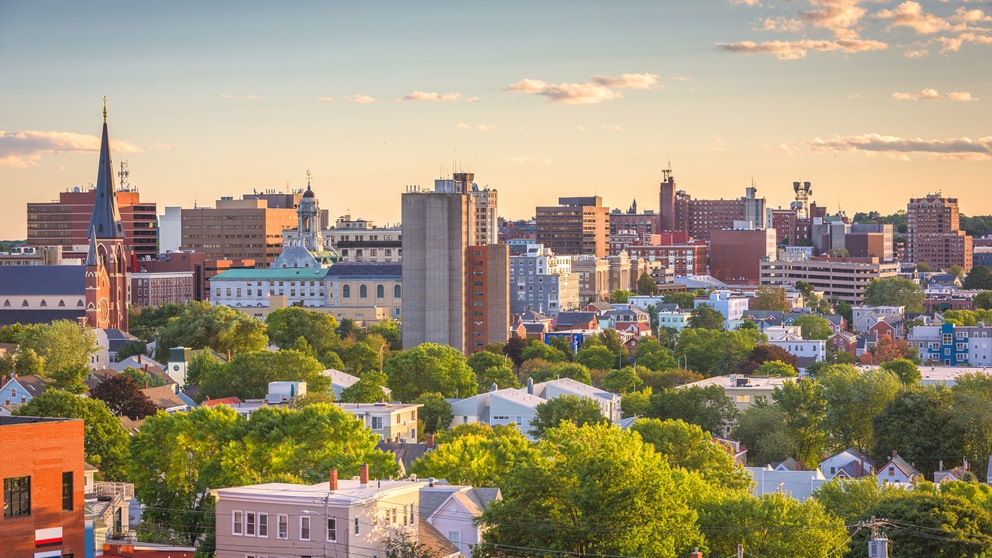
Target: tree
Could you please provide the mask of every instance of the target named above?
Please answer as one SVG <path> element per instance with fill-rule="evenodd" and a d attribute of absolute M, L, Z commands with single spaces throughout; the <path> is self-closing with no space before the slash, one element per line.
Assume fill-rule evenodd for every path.
<path fill-rule="evenodd" d="M 975 265 L 962 283 L 963 289 L 974 290 L 992 290 L 992 269 L 982 265 Z"/>
<path fill-rule="evenodd" d="M 614 289 L 610 294 L 610 302 L 615 304 L 620 303 L 627 303 L 630 297 L 635 295 L 630 290 L 622 289 Z"/>
<path fill-rule="evenodd" d="M 336 333 L 343 339 L 350 339 L 355 340 L 361 333 L 361 328 L 357 325 L 355 321 L 349 318 L 343 318 L 336 329 Z"/>
<path fill-rule="evenodd" d="M 681 369 L 674 369 L 662 371 L 655 371 L 649 370 L 641 366 L 637 366 L 636 371 L 646 387 L 656 390 L 668 389 L 678 387 L 700 381 L 704 379 L 703 375 L 697 372 Z M 624 405 L 626 409 L 626 398 Z"/>
<path fill-rule="evenodd" d="M 147 354 L 147 344 L 143 341 L 138 340 L 134 341 L 130 341 L 124 344 L 117 350 L 116 355 L 117 362 L 121 362 L 132 356 L 144 355 Z"/>
<path fill-rule="evenodd" d="M 988 461 L 985 456 L 992 455 L 992 378 L 985 374 L 971 373 L 959 376 L 951 389 L 953 397 L 952 406 L 955 424 L 964 437 L 965 453 L 969 462 L 973 464 L 974 473 L 982 478 L 986 477 Z M 992 513 L 992 506 L 988 509 Z"/>
<path fill-rule="evenodd" d="M 658 286 L 652 277 L 645 271 L 639 277 L 637 281 L 637 294 L 642 295 L 651 296 L 656 295 L 658 291 Z"/>
<path fill-rule="evenodd" d="M 901 358 L 882 363 L 880 368 L 894 373 L 905 386 L 911 386 L 917 384 L 922 378 L 921 372 L 913 361 Z"/>
<path fill-rule="evenodd" d="M 964 269 L 959 265 L 954 264 L 947 267 L 944 271 L 949 274 L 957 278 L 960 278 L 964 276 Z"/>
<path fill-rule="evenodd" d="M 930 477 L 938 468 L 939 461 L 965 455 L 964 444 L 964 434 L 960 429 L 960 424 L 954 420 L 952 392 L 945 387 L 926 387 L 900 393 L 872 422 L 876 442 L 873 454 L 880 457 L 889 456 L 894 449 L 925 476 Z"/>
<path fill-rule="evenodd" d="M 673 369 L 677 367 L 673 354 L 656 339 L 651 337 L 641 338 L 635 350 L 634 359 L 637 365 L 656 371 Z"/>
<path fill-rule="evenodd" d="M 367 335 L 378 335 L 385 339 L 389 345 L 390 351 L 398 351 L 402 350 L 401 333 L 400 323 L 391 319 L 387 319 L 368 326 L 367 331 Z"/>
<path fill-rule="evenodd" d="M 694 306 L 696 296 L 694 292 L 674 292 L 665 294 L 662 298 L 663 303 L 670 304 L 677 304 L 680 309 L 687 310 L 692 309 Z"/>
<path fill-rule="evenodd" d="M 653 394 L 647 417 L 665 420 L 672 419 L 679 419 L 697 426 L 717 436 L 721 436 L 726 432 L 726 428 L 735 422 L 739 411 L 723 389 L 716 384 L 704 387 L 692 386 L 682 388 L 662 390 Z"/>
<path fill-rule="evenodd" d="M 916 271 L 923 273 L 927 273 L 932 271 L 932 269 L 930 265 L 924 262 L 919 262 L 916 266 Z"/>
<path fill-rule="evenodd" d="M 539 457 L 515 467 L 502 486 L 503 500 L 492 502 L 483 513 L 479 523 L 485 527 L 484 543 L 476 548 L 487 556 L 499 555 L 501 548 L 535 548 L 580 555 L 648 556 L 670 558 L 683 555 L 696 546 L 703 546 L 703 540 L 695 524 L 697 516 L 688 503 L 689 495 L 677 486 L 671 468 L 638 434 L 608 425 L 587 425 L 579 427 L 566 423 L 547 432 L 545 440 L 538 445 Z M 609 527 L 608 536 L 604 536 L 603 526 Z"/>
<path fill-rule="evenodd" d="M 708 305 L 700 305 L 693 309 L 688 320 L 687 324 L 689 328 L 717 330 L 723 330 L 725 321 L 723 314 Z"/>
<path fill-rule="evenodd" d="M 806 340 L 826 340 L 833 334 L 829 321 L 822 317 L 815 315 L 809 314 L 796 318 L 791 325 L 801 327 L 802 334 L 802 338 Z"/>
<path fill-rule="evenodd" d="M 142 391 L 140 387 L 130 376 L 119 374 L 107 379 L 90 390 L 90 396 L 104 402 L 114 415 L 128 417 L 134 420 L 142 419 L 157 412 L 156 406 Z"/>
<path fill-rule="evenodd" d="M 307 382 L 307 392 L 321 392 L 330 390 L 330 378 L 322 374 L 324 369 L 321 363 L 312 357 L 293 350 L 285 350 L 276 352 L 268 351 L 246 352 L 239 353 L 226 365 L 209 370 L 200 383 L 198 397 L 206 398 L 238 397 L 243 400 L 264 398 L 268 391 L 268 383 L 278 381 L 296 381 Z"/>
<path fill-rule="evenodd" d="M 879 365 L 897 359 L 904 359 L 916 362 L 920 359 L 915 348 L 904 339 L 893 339 L 888 336 L 884 336 L 870 349 L 860 357 L 860 362 L 864 364 Z"/>
<path fill-rule="evenodd" d="M 203 378 L 218 371 L 225 363 L 215 356 L 211 350 L 201 350 L 194 352 L 188 365 L 186 379 L 186 385 L 194 385 L 198 386 Z"/>
<path fill-rule="evenodd" d="M 723 332 L 714 330 L 686 328 L 680 334 L 675 353 L 677 362 L 683 362 L 684 367 L 708 375 L 720 375 L 733 373 L 737 371 L 742 361 L 746 360 L 758 344 L 767 341 L 767 337 L 756 330 L 738 330 Z"/>
<path fill-rule="evenodd" d="M 86 387 L 83 381 L 89 373 L 90 358 L 97 350 L 96 336 L 93 331 L 69 320 L 57 320 L 47 324 L 38 324 L 27 329 L 22 341 L 21 350 L 32 349 L 43 361 L 44 376 L 55 380 L 55 386 L 76 393 L 85 393 Z"/>
<path fill-rule="evenodd" d="M 760 286 L 756 292 L 754 298 L 750 300 L 749 307 L 751 310 L 770 311 L 781 311 L 786 312 L 791 311 L 792 307 L 787 298 L 784 287 L 766 286 Z"/>
<path fill-rule="evenodd" d="M 984 541 L 992 528 L 992 518 L 987 511 L 961 497 L 935 494 L 915 490 L 911 491 L 891 491 L 858 519 L 867 520 L 873 517 L 883 518 L 898 525 L 912 527 L 888 530 L 890 554 L 891 558 L 903 558 L 927 556 L 985 556 L 986 544 L 973 544 L 977 540 Z M 862 530 L 855 534 L 850 545 L 850 556 L 867 556 L 869 533 Z M 937 532 L 940 536 L 925 536 Z"/>
<path fill-rule="evenodd" d="M 811 469 L 819 462 L 828 441 L 827 437 L 821 426 L 826 410 L 826 402 L 819 387 L 814 381 L 807 379 L 786 382 L 774 390 L 771 397 L 784 412 L 786 431 L 792 441 L 792 455 L 802 467 Z"/>
<path fill-rule="evenodd" d="M 896 375 L 886 370 L 878 369 L 867 370 L 863 372 L 850 365 L 830 365 L 821 369 L 817 376 L 819 385 L 826 403 L 826 411 L 822 425 L 825 431 L 830 433 L 834 448 L 838 450 L 854 448 L 863 453 L 869 452 L 875 444 L 872 420 L 886 408 L 904 388 Z"/>
<path fill-rule="evenodd" d="M 481 374 L 477 375 L 477 393 L 490 390 L 493 384 L 497 385 L 500 389 L 507 388 L 519 388 L 520 386 L 517 376 L 508 363 L 489 367 L 484 370 Z"/>
<path fill-rule="evenodd" d="M 797 371 L 793 366 L 780 361 L 767 361 L 760 366 L 756 371 L 756 375 L 770 377 L 793 377 L 797 376 Z"/>
<path fill-rule="evenodd" d="M 785 427 L 786 415 L 778 405 L 757 404 L 749 407 L 741 412 L 739 420 L 732 433 L 733 437 L 741 442 L 748 450 L 748 464 L 755 466 L 762 466 L 774 461 L 783 460 L 789 453 L 789 449 L 793 443 Z"/>
<path fill-rule="evenodd" d="M 813 494 L 814 498 L 821 503 L 828 512 L 849 524 L 856 523 L 859 517 L 873 507 L 889 492 L 903 489 L 884 484 L 879 484 L 876 477 L 870 475 L 856 479 L 846 479 L 842 477 L 836 477 L 831 481 L 821 485 Z"/>
<path fill-rule="evenodd" d="M 423 424 L 422 432 L 426 434 L 446 430 L 450 424 L 453 417 L 451 405 L 445 399 L 442 394 L 429 392 L 423 394 L 413 402 L 422 406 L 418 411 L 418 415 Z"/>
<path fill-rule="evenodd" d="M 838 301 L 835 305 L 835 312 L 839 315 L 843 317 L 849 325 L 853 320 L 853 310 L 851 306 L 848 302 L 844 301 Z"/>
<path fill-rule="evenodd" d="M 625 418 L 646 416 L 650 405 L 650 401 L 653 391 L 651 387 L 645 387 L 643 390 L 627 394 L 623 399 L 622 404 L 623 417 Z"/>
<path fill-rule="evenodd" d="M 513 426 L 498 426 L 494 428 L 484 424 L 465 424 L 456 426 L 436 438 L 437 448 L 412 464 L 411 472 L 422 478 L 443 478 L 454 484 L 462 484 L 480 487 L 503 486 L 507 476 L 524 462 L 535 459 L 537 452 L 523 434 Z"/>
<path fill-rule="evenodd" d="M 863 301 L 866 306 L 905 306 L 905 314 L 919 314 L 923 312 L 924 293 L 919 285 L 911 280 L 895 277 L 872 280 L 865 289 Z"/>
<path fill-rule="evenodd" d="M 643 385 L 643 382 L 633 367 L 628 366 L 620 370 L 612 370 L 605 376 L 601 382 L 601 387 L 606 390 L 614 393 L 625 394 L 635 391 Z"/>
<path fill-rule="evenodd" d="M 772 361 L 776 361 L 783 362 L 791 366 L 798 374 L 798 360 L 796 356 L 791 354 L 783 348 L 776 345 L 771 345 L 766 343 L 762 343 L 755 346 L 746 359 L 738 365 L 737 371 L 742 374 L 752 374 L 764 363 Z"/>
<path fill-rule="evenodd" d="M 155 307 L 150 306 L 139 308 L 131 307 L 129 311 L 129 333 L 137 337 L 142 341 L 149 342 L 155 339 L 160 329 L 167 324 L 170 319 L 179 316 L 185 308 L 185 304 L 171 303 Z"/>
<path fill-rule="evenodd" d="M 382 400 L 386 397 L 383 387 L 387 381 L 386 374 L 381 374 L 376 370 L 371 370 L 364 373 L 360 376 L 358 381 L 343 390 L 340 395 L 340 401 L 350 403 L 374 403 Z"/>
<path fill-rule="evenodd" d="M 738 544 L 742 544 L 748 553 L 754 556 L 767 556 L 821 558 L 833 550 L 843 548 L 848 538 L 848 533 L 843 521 L 829 514 L 817 500 L 811 498 L 801 502 L 787 494 L 779 493 L 766 494 L 758 498 L 746 493 L 732 493 L 703 504 L 699 509 L 699 527 L 707 533 L 707 542 L 712 556 L 736 556 Z"/>
<path fill-rule="evenodd" d="M 13 352 L 8 352 L 0 355 L 0 375 L 7 377 L 12 375 L 25 376 L 30 375 L 45 376 L 43 361 L 33 349 L 27 348 L 19 347 Z"/>
<path fill-rule="evenodd" d="M 126 470 L 129 457 L 128 452 L 128 436 L 119 419 L 113 415 L 104 402 L 97 399 L 86 398 L 59 389 L 48 389 L 18 409 L 17 414 L 23 416 L 32 416 L 82 419 L 85 423 L 83 428 L 85 455 L 87 462 L 99 467 L 105 478 L 111 481 L 127 481 Z"/>
<path fill-rule="evenodd" d="M 562 353 L 570 361 L 574 359 L 574 352 L 568 338 L 558 336 L 560 337 L 553 337 L 549 339 L 548 344 Z"/>
<path fill-rule="evenodd" d="M 555 348 L 545 344 L 537 340 L 532 340 L 529 346 L 521 353 L 521 358 L 524 362 L 535 358 L 539 358 L 549 362 L 565 362 L 569 360 L 565 353 Z"/>
<path fill-rule="evenodd" d="M 543 437 L 548 429 L 557 428 L 561 422 L 569 422 L 578 425 L 608 423 L 608 419 L 602 415 L 601 408 L 597 402 L 589 398 L 570 395 L 563 395 L 546 401 L 538 405 L 535 410 L 535 416 L 531 423 L 531 435 L 537 438 Z"/>
<path fill-rule="evenodd" d="M 390 355 L 388 342 L 379 335 L 370 334 L 360 341 L 348 341 L 339 353 L 346 368 L 353 374 L 359 375 L 363 371 L 368 371 L 372 370 L 379 371 Z"/>
<path fill-rule="evenodd" d="M 585 347 L 581 348 L 576 357 L 576 362 L 590 369 L 603 370 L 609 370 L 617 367 L 618 355 L 604 346 L 600 346 Z"/>
<path fill-rule="evenodd" d="M 385 541 L 385 558 L 441 558 L 440 554 L 435 550 L 419 542 L 407 532 L 395 532 L 388 535 Z"/>
<path fill-rule="evenodd" d="M 510 359 L 502 354 L 498 354 L 487 351 L 480 351 L 471 355 L 467 360 L 467 364 L 475 374 L 477 378 L 484 374 L 486 370 L 492 367 L 498 367 L 507 365 Z M 480 392 L 482 390 L 480 382 Z"/>
<path fill-rule="evenodd" d="M 503 349 L 503 354 L 510 358 L 514 363 L 514 365 L 519 367 L 523 361 L 522 354 L 530 342 L 525 338 L 520 337 L 514 334 L 508 340 Z"/>
<path fill-rule="evenodd" d="M 181 314 L 169 320 L 166 325 L 160 328 L 156 351 L 157 360 L 164 362 L 170 348 L 181 346 L 196 349 L 209 348 L 222 354 L 229 350 L 233 353 L 257 351 L 265 350 L 268 343 L 265 324 L 243 312 L 223 305 L 214 306 L 207 302 L 192 302 L 184 306 Z"/>
<path fill-rule="evenodd" d="M 465 398 L 476 394 L 476 379 L 475 375 L 460 352 L 452 347 L 429 343 L 424 343 L 391 358 L 385 365 L 385 371 L 388 377 L 388 386 L 392 391 L 392 396 L 399 401 L 412 401 L 425 392 L 437 392 L 447 397 Z"/>
<path fill-rule="evenodd" d="M 127 377 L 134 381 L 139 388 L 145 387 L 149 388 L 162 386 L 166 384 L 165 380 L 158 376 L 154 376 L 136 368 L 130 367 L 126 367 L 117 375 Z"/>
<path fill-rule="evenodd" d="M 750 474 L 735 464 L 731 456 L 724 447 L 713 442 L 711 435 L 695 425 L 679 420 L 665 420 L 640 418 L 634 421 L 631 429 L 639 433 L 644 441 L 654 446 L 655 450 L 665 458 L 671 467 L 681 467 L 698 473 L 706 480 L 726 489 L 744 491 L 749 490 L 752 481 Z"/>

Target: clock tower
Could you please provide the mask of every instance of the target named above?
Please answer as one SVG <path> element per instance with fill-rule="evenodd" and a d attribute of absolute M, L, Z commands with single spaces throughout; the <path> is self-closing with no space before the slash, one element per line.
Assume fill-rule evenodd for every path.
<path fill-rule="evenodd" d="M 116 198 L 108 136 L 106 98 L 104 101 L 104 116 L 95 201 L 89 229 L 89 248 L 86 261 L 86 323 L 92 327 L 128 330 L 129 279 L 128 258 L 125 248 L 125 234 Z"/>

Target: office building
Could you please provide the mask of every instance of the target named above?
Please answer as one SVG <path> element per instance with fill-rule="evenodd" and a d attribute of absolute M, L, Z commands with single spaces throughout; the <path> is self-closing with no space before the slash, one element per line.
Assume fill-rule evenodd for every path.
<path fill-rule="evenodd" d="M 469 260 L 470 277 L 469 290 L 469 302 L 467 306 L 469 330 L 468 335 L 468 353 L 482 351 L 490 343 L 505 342 L 510 336 L 510 258 L 508 246 L 496 244 L 469 246 L 470 255 Z"/>
<path fill-rule="evenodd" d="M 609 207 L 602 207 L 602 198 L 598 196 L 559 198 L 559 206 L 536 207 L 536 242 L 552 250 L 557 255 L 593 255 L 599 258 L 605 258 L 609 253 L 609 240 L 610 222 Z"/>
<path fill-rule="evenodd" d="M 776 258 L 776 233 L 775 229 L 756 228 L 746 221 L 737 221 L 733 229 L 714 230 L 711 234 L 709 253 L 710 276 L 729 284 L 758 284 L 760 280 L 760 265 L 762 260 L 771 260 Z"/>
<path fill-rule="evenodd" d="M 626 213 L 616 208 L 610 215 L 610 232 L 611 256 L 617 253 L 624 248 L 618 247 L 616 243 L 617 235 L 628 235 L 632 237 L 630 243 L 644 244 L 649 236 L 660 231 L 659 226 L 660 215 L 649 209 L 643 213 L 638 213 L 635 199 Z"/>
<path fill-rule="evenodd" d="M 81 419 L 0 416 L 0 478 L 3 482 L 3 514 L 0 518 L 0 539 L 3 543 L 1 555 L 11 558 L 40 558 L 74 556 L 87 557 L 85 528 L 84 479 L 84 425 Z"/>
<path fill-rule="evenodd" d="M 778 260 L 761 261 L 761 285 L 779 286 L 793 288 L 798 281 L 803 281 L 812 285 L 816 291 L 822 291 L 826 300 L 833 303 L 844 301 L 852 305 L 860 305 L 863 299 L 864 290 L 872 280 L 898 276 L 899 264 L 895 262 L 884 262 L 877 258 L 849 258 L 809 257 L 803 252 L 784 252 Z"/>
<path fill-rule="evenodd" d="M 707 247 L 704 241 L 691 241 L 681 242 L 678 238 L 672 239 L 675 235 L 664 233 L 659 235 L 652 235 L 651 244 L 630 246 L 627 250 L 630 258 L 636 258 L 645 259 L 650 262 L 659 261 L 663 267 L 672 271 L 675 276 L 698 275 L 705 275 L 707 271 Z"/>
<path fill-rule="evenodd" d="M 270 208 L 266 199 L 244 199 L 222 198 L 212 207 L 200 207 L 182 210 L 182 249 L 205 254 L 208 260 L 255 260 L 259 266 L 269 266 L 283 250 L 283 230 L 296 228 L 298 219 L 297 210 L 289 208 Z"/>
<path fill-rule="evenodd" d="M 590 255 L 581 255 L 572 257 L 572 270 L 579 284 L 579 301 L 584 302 L 600 302 L 609 300 L 610 290 L 610 265 L 608 260 Z"/>
<path fill-rule="evenodd" d="M 337 253 L 342 262 L 402 262 L 402 231 L 400 225 L 381 227 L 373 225 L 371 221 L 359 218 L 354 220 L 348 213 L 337 219 L 334 227 L 323 231 L 323 236 L 325 247 Z"/>
<path fill-rule="evenodd" d="M 945 198 L 937 194 L 929 194 L 925 197 L 910 199 L 907 209 L 907 259 L 911 262 L 928 264 L 935 269 L 944 269 L 957 264 L 967 272 L 971 271 L 973 254 L 972 239 L 960 230 L 960 213 L 956 198 Z"/>

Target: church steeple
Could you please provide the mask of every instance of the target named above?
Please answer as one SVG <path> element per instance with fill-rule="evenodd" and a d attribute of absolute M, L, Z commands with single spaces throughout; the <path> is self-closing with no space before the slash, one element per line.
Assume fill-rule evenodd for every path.
<path fill-rule="evenodd" d="M 114 176 L 110 152 L 107 121 L 106 97 L 104 100 L 104 117 L 98 173 L 96 185 L 96 196 L 89 229 L 98 238 L 125 238 L 124 228 L 117 203 L 114 182 Z"/>

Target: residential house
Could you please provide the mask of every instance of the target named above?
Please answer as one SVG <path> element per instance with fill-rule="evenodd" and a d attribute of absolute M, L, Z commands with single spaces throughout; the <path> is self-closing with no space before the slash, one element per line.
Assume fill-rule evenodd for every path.
<path fill-rule="evenodd" d="M 325 369 L 322 374 L 331 378 L 331 386 L 334 394 L 335 400 L 340 400 L 341 394 L 344 390 L 358 382 L 360 378 L 335 369 Z M 388 387 L 382 386 L 385 398 L 388 399 L 391 395 L 391 391 Z"/>
<path fill-rule="evenodd" d="M 722 387 L 738 409 L 742 411 L 759 401 L 769 401 L 776 387 L 781 387 L 784 383 L 794 381 L 793 378 L 735 375 L 715 376 L 679 387 L 705 387 L 716 385 Z"/>
<path fill-rule="evenodd" d="M 771 311 L 763 310 L 755 310 L 747 309 L 742 316 L 742 320 L 746 321 L 750 321 L 754 323 L 758 326 L 759 330 L 763 331 L 767 327 L 778 327 L 784 325 L 785 316 L 786 312 L 775 310 Z"/>
<path fill-rule="evenodd" d="M 163 410 L 170 414 L 177 412 L 185 412 L 196 406 L 195 403 L 186 399 L 182 395 L 178 394 L 169 386 L 161 386 L 157 387 L 142 389 L 141 392 L 147 396 L 155 405 L 158 409 Z"/>
<path fill-rule="evenodd" d="M 591 399 L 599 404 L 603 416 L 613 422 L 619 421 L 622 417 L 621 402 L 621 396 L 577 381 L 570 378 L 562 378 L 535 384 L 529 380 L 527 386 L 523 390 L 544 400 L 550 400 L 563 395 L 569 395 Z"/>
<path fill-rule="evenodd" d="M 914 327 L 908 337 L 908 343 L 918 350 L 920 358 L 924 363 L 941 363 L 947 366 L 992 366 L 992 326 L 959 326 L 949 323 L 944 323 L 939 325 Z"/>
<path fill-rule="evenodd" d="M 428 486 L 420 489 L 420 517 L 435 528 L 458 548 L 460 555 L 469 558 L 473 556 L 473 547 L 482 541 L 483 528 L 475 522 L 491 502 L 501 499 L 500 488 L 476 488 L 469 486 L 455 486 L 428 480 Z"/>
<path fill-rule="evenodd" d="M 613 309 L 613 305 L 608 302 L 591 302 L 582 307 L 581 311 L 592 312 L 596 313 L 598 316 Z"/>
<path fill-rule="evenodd" d="M 892 456 L 886 464 L 878 470 L 876 476 L 880 485 L 885 484 L 894 484 L 902 486 L 910 485 L 921 478 L 921 474 L 914 467 L 899 456 L 896 450 L 892 450 Z"/>
<path fill-rule="evenodd" d="M 813 362 L 818 362 L 826 359 L 826 340 L 803 340 L 800 326 L 780 326 L 782 327 L 767 328 L 763 331 L 768 337 L 768 341 L 770 345 L 781 347 L 791 354 L 797 357 L 799 367 L 804 368 Z"/>
<path fill-rule="evenodd" d="M 692 313 L 678 310 L 664 310 L 657 313 L 658 328 L 670 328 L 681 332 L 688 324 L 688 320 Z"/>
<path fill-rule="evenodd" d="M 635 306 L 627 304 L 613 304 L 614 308 L 600 316 L 600 328 L 605 329 L 610 328 L 626 332 L 636 337 L 649 334 L 651 330 L 649 316 L 646 312 Z"/>
<path fill-rule="evenodd" d="M 803 470 L 777 470 L 768 465 L 763 467 L 745 467 L 747 471 L 751 473 L 754 483 L 752 487 L 752 494 L 758 498 L 766 494 L 779 493 L 786 494 L 802 502 L 811 497 L 812 493 L 828 481 L 819 468 L 811 471 Z"/>
<path fill-rule="evenodd" d="M 417 421 L 420 404 L 390 403 L 377 402 L 379 403 L 336 403 L 339 408 L 356 416 L 369 428 L 383 440 L 395 442 L 417 443 Z"/>
<path fill-rule="evenodd" d="M 376 449 L 394 454 L 394 458 L 400 469 L 399 478 L 406 477 L 414 462 L 424 457 L 427 452 L 434 449 L 434 434 L 427 434 L 427 443 L 390 442 L 385 440 L 379 440 L 376 446 Z"/>
<path fill-rule="evenodd" d="M 86 463 L 84 474 L 84 490 L 85 512 L 88 536 L 92 537 L 94 553 L 98 555 L 104 544 L 114 539 L 133 538 L 134 534 L 131 530 L 131 516 L 129 512 L 130 501 L 134 499 L 134 485 L 130 483 L 117 482 L 95 481 L 94 477 L 98 469 Z"/>
<path fill-rule="evenodd" d="M 904 338 L 905 324 L 905 320 L 898 320 L 887 318 L 882 318 L 869 327 L 867 334 L 873 342 L 877 343 L 884 337 L 888 337 L 891 339 L 899 339 Z"/>
<path fill-rule="evenodd" d="M 598 329 L 599 325 L 599 320 L 595 312 L 581 311 L 560 311 L 554 323 L 554 331 L 585 330 Z"/>
<path fill-rule="evenodd" d="M 934 473 L 934 483 L 939 484 L 946 481 L 964 481 L 970 478 L 972 479 L 976 477 L 971 471 L 970 464 L 965 460 L 961 465 L 945 470 L 943 460 L 939 461 L 939 470 Z"/>
<path fill-rule="evenodd" d="M 25 375 L 23 376 L 15 376 L 9 379 L 0 389 L 0 401 L 7 405 L 14 404 L 24 404 L 28 402 L 33 398 L 43 393 L 54 383 L 54 380 L 42 378 L 36 375 Z"/>
<path fill-rule="evenodd" d="M 858 335 L 845 331 L 839 331 L 828 338 L 828 342 L 835 353 L 846 352 L 856 357 Z"/>
<path fill-rule="evenodd" d="M 742 320 L 745 312 L 748 311 L 749 299 L 745 297 L 733 295 L 730 291 L 724 290 L 720 290 L 710 293 L 709 298 L 695 299 L 694 307 L 707 306 L 711 306 L 723 315 L 727 324 L 728 329 L 732 329 L 735 323 Z"/>
<path fill-rule="evenodd" d="M 96 337 L 97 343 L 97 351 L 91 355 L 91 367 L 96 368 L 104 368 L 117 360 L 117 354 L 120 349 L 124 347 L 127 343 L 138 340 L 138 338 L 126 332 L 119 329 L 101 328 L 94 328 L 93 331 Z"/>
<path fill-rule="evenodd" d="M 852 308 L 852 327 L 855 332 L 868 332 L 872 325 L 881 319 L 893 321 L 899 321 L 905 319 L 905 307 L 901 306 L 856 306 Z"/>
<path fill-rule="evenodd" d="M 819 468 L 827 479 L 839 478 L 854 479 L 875 474 L 874 461 L 855 449 L 851 448 L 838 453 L 827 458 L 819 464 Z"/>

